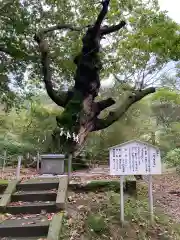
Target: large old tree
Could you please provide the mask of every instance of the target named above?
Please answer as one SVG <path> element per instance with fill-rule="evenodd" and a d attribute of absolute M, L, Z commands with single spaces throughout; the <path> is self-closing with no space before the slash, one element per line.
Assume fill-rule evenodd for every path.
<path fill-rule="evenodd" d="M 74 78 L 74 87 L 65 93 L 61 94 L 59 91 L 55 91 L 53 87 L 53 83 L 51 79 L 50 58 L 48 50 L 48 45 L 45 39 L 47 34 L 55 30 L 67 29 L 73 31 L 81 31 L 80 28 L 65 24 L 56 26 L 43 30 L 35 36 L 35 39 L 39 45 L 39 47 L 41 54 L 41 60 L 43 68 L 44 81 L 47 92 L 50 98 L 58 105 L 64 108 L 64 110 L 62 114 L 56 118 L 57 122 L 57 127 L 53 134 L 53 139 L 56 145 L 59 144 L 59 148 L 63 145 L 67 151 L 75 154 L 75 156 L 85 141 L 89 132 L 105 129 L 115 122 L 127 111 L 130 106 L 144 97 L 149 94 L 155 92 L 155 88 L 153 87 L 142 89 L 132 89 L 132 91 L 128 93 L 126 97 L 121 104 L 121 106 L 114 111 L 110 111 L 107 117 L 103 119 L 99 117 L 100 113 L 107 108 L 115 104 L 115 100 L 112 98 L 105 99 L 100 101 L 96 101 L 100 87 L 100 79 L 99 75 L 102 67 L 101 60 L 99 54 L 101 50 L 101 40 L 108 34 L 118 31 L 127 24 L 123 21 L 116 25 L 109 26 L 103 25 L 103 21 L 105 18 L 108 11 L 109 0 L 104 0 L 102 3 L 102 8 L 94 24 L 87 27 L 87 29 L 82 39 L 82 51 L 75 57 L 74 62 L 77 66 Z"/>
<path fill-rule="evenodd" d="M 44 87 L 41 80 L 42 76 L 40 58 L 43 66 L 44 83 L 49 96 L 59 107 L 59 114 L 57 118 L 58 126 L 55 130 L 53 135 L 58 153 L 63 146 L 62 151 L 71 151 L 77 154 L 84 142 L 89 132 L 105 129 L 119 119 L 128 109 L 134 103 L 155 90 L 154 88 L 147 88 L 158 79 L 153 76 L 171 60 L 179 60 L 180 46 L 179 25 L 171 20 L 165 12 L 160 11 L 157 0 L 143 0 L 125 1 L 114 0 L 110 2 L 111 11 L 108 11 L 109 1 L 102 1 L 102 10 L 98 15 L 97 0 L 64 1 L 44 0 L 43 2 L 38 0 L 9 0 L 1 4 L 0 8 L 1 12 L 0 21 L 0 102 L 6 104 L 7 110 L 14 105 L 19 105 L 19 99 L 29 98 L 33 95 L 40 96 L 39 88 Z M 125 92 L 120 86 L 121 91 L 113 95 L 113 99 L 108 97 L 112 95 L 100 88 L 100 79 L 108 78 L 111 73 L 115 75 L 118 80 L 124 78 L 129 85 Z M 38 55 L 37 41 L 41 54 L 41 59 Z M 24 78 L 24 74 L 28 69 L 28 78 Z M 77 135 L 80 142 L 72 141 L 73 137 L 77 139 Z M 139 107 L 136 105 L 127 112 L 131 114 L 133 108 Z M 34 140 L 38 144 L 39 137 L 35 136 Z M 70 91 L 62 89 L 65 84 Z M 102 95 L 97 97 L 99 90 Z M 33 37 L 36 32 L 35 42 Z M 113 91 L 117 90 L 115 85 Z"/>

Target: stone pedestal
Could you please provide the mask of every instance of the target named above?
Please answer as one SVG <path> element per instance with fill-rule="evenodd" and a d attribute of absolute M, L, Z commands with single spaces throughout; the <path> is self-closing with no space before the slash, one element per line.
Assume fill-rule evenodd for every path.
<path fill-rule="evenodd" d="M 47 154 L 45 155 L 41 155 L 41 168 L 40 173 L 43 174 L 55 174 L 59 175 L 64 173 L 64 167 L 65 155 L 61 154 Z"/>

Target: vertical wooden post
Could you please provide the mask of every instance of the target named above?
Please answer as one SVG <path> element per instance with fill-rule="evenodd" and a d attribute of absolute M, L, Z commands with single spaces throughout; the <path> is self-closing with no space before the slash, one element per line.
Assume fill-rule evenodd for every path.
<path fill-rule="evenodd" d="M 7 153 L 5 149 L 3 159 L 3 164 L 1 174 L 1 178 L 3 178 L 3 176 L 5 168 L 7 157 Z"/>
<path fill-rule="evenodd" d="M 20 178 L 20 170 L 21 166 L 22 156 L 18 156 L 18 163 L 16 171 L 16 179 L 19 180 Z"/>
<path fill-rule="evenodd" d="M 72 154 L 69 154 L 68 159 L 68 182 L 69 184 L 70 180 L 72 169 Z"/>
<path fill-rule="evenodd" d="M 38 151 L 37 154 L 37 171 L 39 171 L 39 167 L 40 159 L 40 155 Z"/>

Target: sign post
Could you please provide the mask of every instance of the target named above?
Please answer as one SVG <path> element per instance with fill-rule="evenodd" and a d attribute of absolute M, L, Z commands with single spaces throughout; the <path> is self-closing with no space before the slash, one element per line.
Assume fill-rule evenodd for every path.
<path fill-rule="evenodd" d="M 134 140 L 115 146 L 114 146 L 109 149 L 110 169 L 110 175 L 120 176 L 121 209 L 121 213 L 120 217 L 122 222 L 124 222 L 124 205 L 123 188 L 123 184 L 124 176 L 133 175 L 144 175 L 149 176 L 149 182 L 148 186 L 149 192 L 149 209 L 151 221 L 153 223 L 153 202 L 152 179 L 152 175 L 161 174 L 161 163 L 160 150 L 156 147 L 148 143 L 142 142 L 138 140 Z"/>
<path fill-rule="evenodd" d="M 154 220 L 153 204 L 153 196 L 152 181 L 152 175 L 149 175 L 148 189 L 149 199 L 149 210 L 151 223 L 153 224 Z"/>
<path fill-rule="evenodd" d="M 122 225 L 123 225 L 124 221 L 124 195 L 123 188 L 124 176 L 120 176 L 120 217 Z"/>

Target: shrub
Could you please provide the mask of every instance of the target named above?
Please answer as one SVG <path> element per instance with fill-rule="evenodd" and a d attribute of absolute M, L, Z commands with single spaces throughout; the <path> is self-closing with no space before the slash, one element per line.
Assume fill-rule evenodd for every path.
<path fill-rule="evenodd" d="M 179 176 L 180 174 L 180 165 L 176 167 L 176 171 Z"/>
<path fill-rule="evenodd" d="M 88 227 L 96 233 L 101 233 L 106 230 L 106 224 L 104 218 L 100 215 L 89 215 L 87 221 Z"/>
<path fill-rule="evenodd" d="M 180 166 L 180 148 L 175 148 L 177 149 L 174 149 L 168 152 L 165 158 L 165 160 L 169 166 L 174 167 Z"/>

